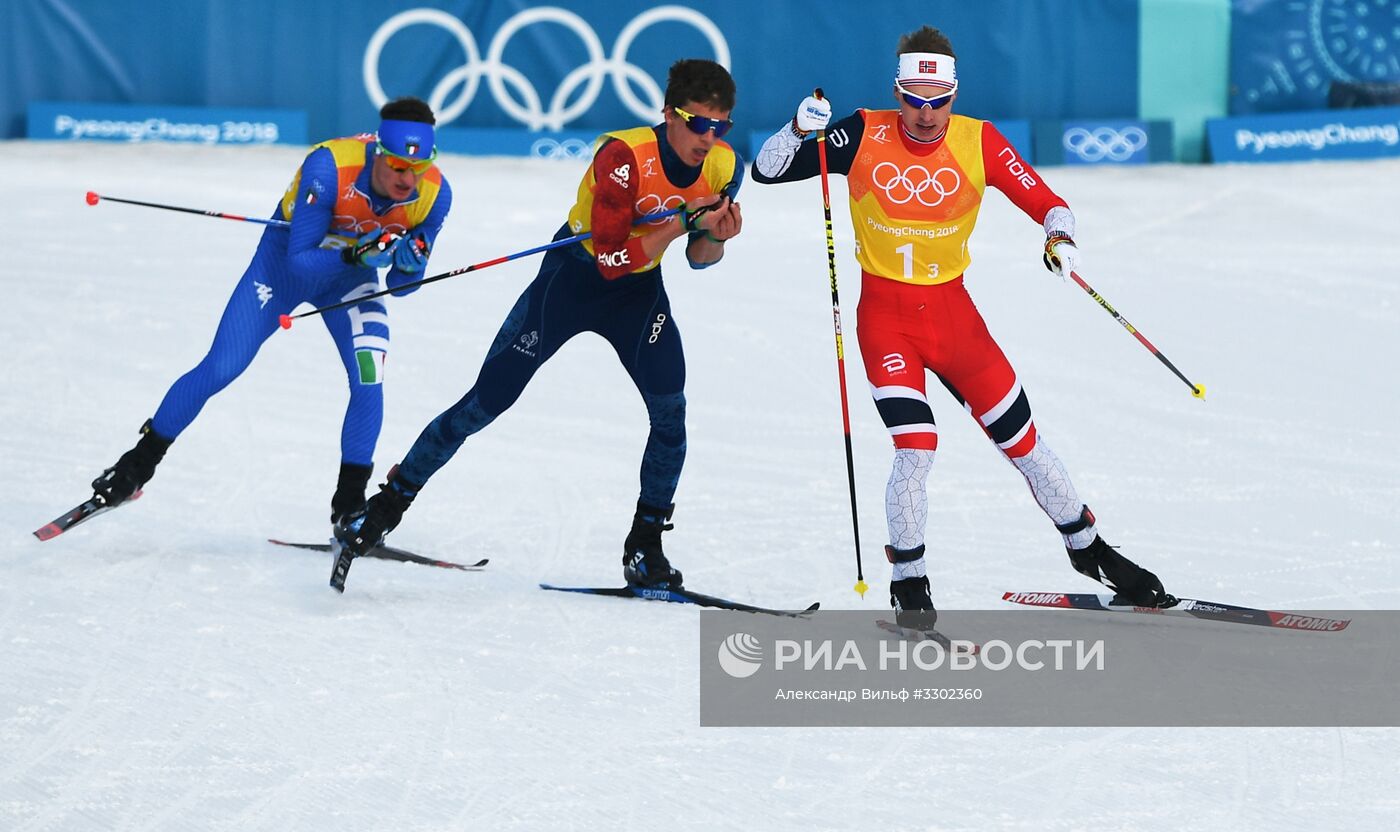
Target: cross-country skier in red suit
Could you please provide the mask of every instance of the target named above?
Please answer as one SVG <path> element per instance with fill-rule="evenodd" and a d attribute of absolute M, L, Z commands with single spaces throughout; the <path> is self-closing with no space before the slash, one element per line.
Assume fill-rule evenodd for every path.
<path fill-rule="evenodd" d="M 1121 555 L 1098 535 L 1094 515 L 1081 500 L 1062 463 L 1035 428 L 1029 401 L 1013 368 L 991 335 L 964 287 L 963 275 L 971 260 L 968 245 L 986 185 L 994 186 L 1046 230 L 1044 264 L 1061 277 L 1078 266 L 1074 214 L 991 123 L 952 114 L 958 85 L 953 46 L 938 29 L 924 27 L 900 39 L 894 89 L 897 110 L 861 110 L 829 127 L 830 103 L 810 96 L 802 102 L 794 119 L 766 141 L 753 166 L 754 180 L 764 183 L 799 181 L 820 174 L 816 141 L 803 141 L 813 131 L 826 130 L 829 170 L 847 176 L 857 255 L 863 275 L 856 331 L 876 406 L 894 441 L 895 456 L 886 494 L 892 605 L 904 623 L 929 627 L 936 618 L 925 566 L 926 482 L 937 447 L 937 433 L 925 390 L 926 371 L 932 371 L 1025 478 L 1038 504 L 1060 531 L 1074 569 L 1104 583 L 1135 605 L 1154 606 L 1172 603 L 1157 577 Z"/>

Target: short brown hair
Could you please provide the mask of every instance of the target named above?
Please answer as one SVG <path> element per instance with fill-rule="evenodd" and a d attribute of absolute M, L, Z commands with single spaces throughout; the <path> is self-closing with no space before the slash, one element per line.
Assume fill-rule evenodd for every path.
<path fill-rule="evenodd" d="M 736 86 L 729 72 L 721 65 L 713 61 L 701 59 L 683 59 L 675 62 L 670 68 L 664 104 L 674 107 L 693 102 L 712 106 L 721 111 L 728 112 L 733 110 L 735 103 Z"/>
<path fill-rule="evenodd" d="M 897 55 L 917 52 L 943 54 L 956 58 L 951 42 L 941 31 L 933 27 L 925 25 L 918 30 L 904 35 L 900 38 L 897 50 Z"/>

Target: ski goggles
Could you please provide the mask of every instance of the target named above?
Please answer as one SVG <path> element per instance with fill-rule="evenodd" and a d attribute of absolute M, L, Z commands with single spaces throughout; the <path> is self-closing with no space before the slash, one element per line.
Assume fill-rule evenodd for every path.
<path fill-rule="evenodd" d="M 703 135 L 712 130 L 716 139 L 722 138 L 732 127 L 734 123 L 731 119 L 716 119 L 693 114 L 673 105 L 672 110 L 681 117 L 691 131 L 698 135 Z"/>
<path fill-rule="evenodd" d="M 411 171 L 415 174 L 421 175 L 431 168 L 437 156 L 437 150 L 435 146 L 427 158 L 421 159 L 407 157 L 394 153 L 384 146 L 383 141 L 376 141 L 376 153 L 382 157 L 389 168 L 396 172 Z"/>
<path fill-rule="evenodd" d="M 920 96 L 908 91 L 897 82 L 895 86 L 904 102 L 915 109 L 920 109 L 927 107 L 937 111 L 950 103 L 956 90 L 934 97 L 928 97 Z"/>

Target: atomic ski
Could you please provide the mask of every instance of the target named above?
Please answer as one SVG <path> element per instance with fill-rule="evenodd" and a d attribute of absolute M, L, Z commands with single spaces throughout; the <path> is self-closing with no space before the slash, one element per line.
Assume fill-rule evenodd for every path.
<path fill-rule="evenodd" d="M 65 513 L 36 531 L 32 534 L 41 541 L 47 541 L 84 522 L 98 515 L 140 498 L 143 492 L 138 490 L 120 504 L 108 505 L 100 496 L 96 495 Z"/>
<path fill-rule="evenodd" d="M 366 553 L 366 557 L 418 564 L 441 568 L 465 571 L 479 571 L 489 563 L 489 559 L 482 559 L 472 564 L 462 564 L 429 557 L 391 546 L 381 545 Z M 268 538 L 268 542 L 278 545 L 327 553 L 332 552 L 335 547 L 328 543 L 311 543 L 291 542 Z"/>
<path fill-rule="evenodd" d="M 685 589 L 675 590 L 638 587 L 570 587 L 541 583 L 540 588 L 547 590 L 570 592 L 686 604 L 722 609 L 795 617 L 801 617 L 817 610 L 820 603 L 814 603 L 803 610 L 783 610 L 754 606 Z"/>
<path fill-rule="evenodd" d="M 1141 607 L 1119 602 L 1113 595 L 1039 592 L 1005 592 L 1003 601 L 1030 606 L 1187 617 L 1231 623 L 1239 623 L 1278 628 L 1326 632 L 1333 632 L 1345 629 L 1351 620 L 1327 618 L 1288 612 L 1280 612 L 1180 597 L 1171 608 Z"/>

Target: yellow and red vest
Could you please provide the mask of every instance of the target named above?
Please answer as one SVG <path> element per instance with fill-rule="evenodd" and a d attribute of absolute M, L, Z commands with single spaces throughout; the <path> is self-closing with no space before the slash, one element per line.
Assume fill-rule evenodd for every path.
<path fill-rule="evenodd" d="M 907 150 L 901 138 L 898 111 L 864 111 L 865 127 L 856 157 L 847 175 L 858 260 L 866 272 L 900 282 L 927 285 L 950 282 L 962 274 L 971 262 L 967 242 L 975 224 L 986 185 L 982 151 L 982 121 L 957 115 L 951 117 L 944 139 L 932 153 L 921 157 Z"/>
<path fill-rule="evenodd" d="M 422 223 L 431 210 L 440 191 L 442 172 L 434 165 L 426 172 L 417 185 L 417 197 L 407 202 L 396 203 L 386 212 L 380 215 L 374 212 L 369 195 L 356 186 L 365 165 L 367 145 L 375 141 L 375 135 L 366 133 L 350 137 L 333 139 L 315 145 L 309 153 L 324 148 L 331 150 L 338 174 L 332 223 L 326 237 L 321 241 L 320 248 L 340 248 L 354 244 L 363 234 L 380 229 L 403 233 Z M 296 205 L 302 171 L 299 167 L 281 201 L 282 218 L 291 221 Z"/>
<path fill-rule="evenodd" d="M 621 140 L 633 151 L 640 174 L 632 179 L 638 183 L 633 208 L 637 217 L 678 207 L 693 199 L 719 192 L 734 179 L 736 156 L 729 143 L 718 141 L 708 154 L 702 166 L 700 176 L 689 187 L 681 188 L 671 183 L 664 173 L 657 137 L 652 127 L 638 127 L 604 134 L 595 141 L 595 152 L 609 139 Z M 591 164 L 579 184 L 576 201 L 569 213 L 569 224 L 575 235 L 591 230 L 591 214 L 597 177 Z M 658 226 L 670 221 L 670 217 L 662 220 L 637 224 L 632 227 L 629 238 L 636 238 L 652 232 Z M 632 273 L 639 273 L 653 269 L 660 264 L 664 252 Z M 589 253 L 597 256 L 591 238 L 582 243 Z"/>

